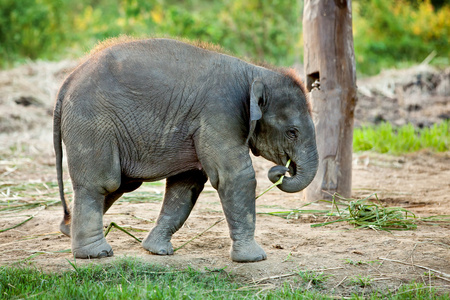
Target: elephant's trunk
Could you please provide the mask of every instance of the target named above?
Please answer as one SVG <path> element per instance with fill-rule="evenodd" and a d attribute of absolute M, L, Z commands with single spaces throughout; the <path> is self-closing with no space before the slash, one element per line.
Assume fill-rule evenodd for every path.
<path fill-rule="evenodd" d="M 315 177 L 318 167 L 318 155 L 315 143 L 313 142 L 307 147 L 303 151 L 299 151 L 291 157 L 291 162 L 289 168 L 282 166 L 276 166 L 271 168 L 268 173 L 269 179 L 274 183 L 289 170 L 290 176 L 284 177 L 282 183 L 277 187 L 281 190 L 285 192 L 291 193 L 300 191 L 307 187 Z"/>

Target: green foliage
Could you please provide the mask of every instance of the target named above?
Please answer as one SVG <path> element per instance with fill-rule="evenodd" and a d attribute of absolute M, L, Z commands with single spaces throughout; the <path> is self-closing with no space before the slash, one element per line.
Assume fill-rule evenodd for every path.
<path fill-rule="evenodd" d="M 300 2 L 295 0 L 266 2 L 261 0 L 237 1 L 232 0 L 222 1 L 190 0 L 186 1 L 140 0 L 83 0 L 75 2 L 67 0 L 26 0 L 22 1 L 0 0 L 0 66 L 25 58 L 56 58 L 60 55 L 67 55 L 67 47 L 71 48 L 79 55 L 92 47 L 100 40 L 125 34 L 139 37 L 162 36 L 180 37 L 214 43 L 240 56 L 245 56 L 279 65 L 291 65 L 299 56 L 301 51 L 300 36 L 301 28 L 298 21 L 301 10 Z"/>
<path fill-rule="evenodd" d="M 450 4 L 444 5 L 439 10 L 435 9 L 429 0 L 408 1 L 404 0 L 395 1 L 375 0 L 355 0 L 354 5 L 354 42 L 358 71 L 367 74 L 374 74 L 385 68 L 420 62 L 426 58 L 429 54 L 435 51 L 437 56 L 437 60 L 448 65 L 450 61 L 450 46 L 448 37 L 450 36 Z"/>
<path fill-rule="evenodd" d="M 70 0 L 61 0 L 57 1 L 49 0 L 0 0 L 0 65 L 9 62 L 26 58 L 32 59 L 43 58 L 54 58 L 55 53 L 60 53 L 68 43 L 69 37 L 65 34 L 70 28 L 67 23 L 70 17 L 67 14 L 69 7 Z"/>
<path fill-rule="evenodd" d="M 411 124 L 395 128 L 389 123 L 384 123 L 377 125 L 369 125 L 359 128 L 355 128 L 353 140 L 353 151 L 363 151 L 370 150 L 383 153 L 399 154 L 413 152 L 423 149 L 428 149 L 439 152 L 443 152 L 449 150 L 450 142 L 450 129 L 449 127 L 450 121 L 444 121 L 439 124 L 435 124 L 429 128 L 417 129 Z"/>
<path fill-rule="evenodd" d="M 185 6 L 178 5 L 156 6 L 153 16 L 155 23 L 159 24 L 157 33 L 168 34 L 172 36 L 179 36 L 206 41 L 221 45 L 232 52 L 277 64 L 287 65 L 292 63 L 299 50 L 298 44 L 300 29 L 297 19 L 301 11 L 297 1 L 271 1 L 270 5 L 266 2 L 258 0 L 244 1 L 224 1 L 220 5 L 216 2 L 208 4 L 203 1 L 190 0 Z"/>
<path fill-rule="evenodd" d="M 59 59 L 63 57 L 80 56 L 99 41 L 124 34 L 140 37 L 159 36 L 173 36 L 214 43 L 239 56 L 286 66 L 302 60 L 303 53 L 302 20 L 303 0 L 270 1 L 254 0 L 243 1 L 233 0 L 220 1 L 192 0 L 179 1 L 171 0 L 83 0 L 76 1 L 63 0 L 0 0 L 0 67 L 6 67 L 15 62 L 27 59 Z M 432 52 L 437 52 L 433 61 L 445 65 L 450 63 L 450 46 L 448 38 L 450 34 L 450 4 L 440 1 L 414 0 L 387 1 L 383 0 L 353 0 L 353 23 L 355 52 L 358 71 L 365 74 L 374 74 L 387 67 L 400 66 L 420 62 Z"/>

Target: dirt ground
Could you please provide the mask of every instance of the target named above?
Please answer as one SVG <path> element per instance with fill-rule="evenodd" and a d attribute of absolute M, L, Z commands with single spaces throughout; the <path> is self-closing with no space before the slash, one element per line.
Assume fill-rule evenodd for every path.
<path fill-rule="evenodd" d="M 256 238 L 266 251 L 269 258 L 263 262 L 242 264 L 232 262 L 229 256 L 230 240 L 226 223 L 222 221 L 199 237 L 179 250 L 172 256 L 158 256 L 149 254 L 138 242 L 114 228 L 106 238 L 114 249 L 115 257 L 99 260 L 77 260 L 77 264 L 102 263 L 126 256 L 135 257 L 158 264 L 183 268 L 189 266 L 199 270 L 220 270 L 240 277 L 250 285 L 256 284 L 266 288 L 273 288 L 286 281 L 290 282 L 300 270 L 312 270 L 329 276 L 324 285 L 326 292 L 341 296 L 378 289 L 394 291 L 404 284 L 413 281 L 440 288 L 444 292 L 450 291 L 450 223 L 428 223 L 420 222 L 416 230 L 391 232 L 356 229 L 345 223 L 336 223 L 328 226 L 312 228 L 312 224 L 324 222 L 326 218 L 308 214 L 301 214 L 288 219 L 258 213 Z M 0 233 L 0 265 L 8 265 L 26 260 L 43 269 L 59 271 L 72 268 L 67 260 L 73 260 L 71 253 L 59 252 L 70 248 L 70 239 L 59 232 L 59 223 L 62 217 L 62 209 L 58 201 L 51 128 L 51 112 L 55 94 L 65 75 L 76 63 L 70 60 L 57 63 L 32 63 L 0 73 L 0 230 L 9 228 L 32 216 L 31 220 L 16 228 Z M 381 203 L 388 206 L 400 206 L 413 212 L 419 217 L 450 215 L 450 152 L 436 154 L 425 151 L 400 157 L 370 153 L 354 154 L 353 171 L 353 198 L 363 198 L 376 192 Z M 399 83 L 390 95 L 375 92 L 372 79 L 362 80 L 359 85 L 363 92 L 356 113 L 356 124 L 375 122 L 382 116 L 396 123 L 414 122 L 418 126 L 425 126 L 450 115 L 450 102 L 448 87 L 439 87 L 449 76 L 447 71 L 433 73 L 440 81 L 427 91 L 429 100 L 426 109 L 403 95 L 409 90 Z M 147 184 L 112 207 L 104 217 L 105 227 L 111 222 L 134 228 L 131 232 L 142 240 L 153 226 L 161 206 L 160 199 L 165 188 L 162 183 L 155 185 Z M 211 186 L 207 185 L 185 225 L 175 234 L 172 241 L 175 249 L 223 218 L 219 197 Z M 257 200 L 257 213 L 292 210 L 305 205 L 301 193 L 289 194 L 274 189 Z M 270 185 L 265 173 L 273 164 L 256 157 L 254 163 L 258 181 L 257 195 Z M 43 201 L 57 203 L 11 213 L 5 206 Z M 354 284 L 357 278 L 370 278 L 370 285 Z M 318 203 L 308 206 L 319 209 L 327 209 L 326 203 Z M 66 194 L 70 200 L 71 188 L 67 181 Z M 149 201 L 141 200 L 145 195 L 153 195 Z M 390 101 L 385 113 L 382 109 L 386 101 Z M 392 114 L 393 104 L 400 115 Z M 69 180 L 66 168 L 65 179 Z"/>

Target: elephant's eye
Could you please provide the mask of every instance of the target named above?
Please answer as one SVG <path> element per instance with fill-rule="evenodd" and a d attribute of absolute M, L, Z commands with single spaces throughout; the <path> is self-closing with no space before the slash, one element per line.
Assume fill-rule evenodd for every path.
<path fill-rule="evenodd" d="M 286 134 L 289 139 L 297 139 L 299 134 L 298 130 L 296 129 L 290 129 L 286 131 Z"/>

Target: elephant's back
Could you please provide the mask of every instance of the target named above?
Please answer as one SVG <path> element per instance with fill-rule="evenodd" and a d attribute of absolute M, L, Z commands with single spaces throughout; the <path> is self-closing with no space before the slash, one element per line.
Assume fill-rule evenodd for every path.
<path fill-rule="evenodd" d="M 85 111 L 92 111 L 111 108 L 120 111 L 126 108 L 130 110 L 140 110 L 153 107 L 164 109 L 164 102 L 168 107 L 170 100 L 170 94 L 176 93 L 181 81 L 176 79 L 182 77 L 182 68 L 175 69 L 176 65 L 172 61 L 173 54 L 163 51 L 172 43 L 164 41 L 143 40 L 115 45 L 93 54 L 74 70 L 65 81 L 60 90 L 65 92 L 62 98 L 62 107 L 69 107 Z"/>
<path fill-rule="evenodd" d="M 161 87 L 167 87 L 171 85 L 180 85 L 180 82 L 195 84 L 199 77 L 205 76 L 214 71 L 214 65 L 224 57 L 224 55 L 200 48 L 174 40 L 164 39 L 150 39 L 136 41 L 115 45 L 102 51 L 90 59 L 95 66 L 99 68 L 106 66 L 111 75 L 120 83 L 131 87 L 140 88 L 148 87 L 154 89 Z"/>
<path fill-rule="evenodd" d="M 211 53 L 199 51 L 195 47 L 169 40 L 145 40 L 112 46 L 93 55 L 76 69 L 66 80 L 61 89 L 64 93 L 61 98 L 61 108 L 62 132 L 65 140 L 82 131 L 84 135 L 92 135 L 91 140 L 97 139 L 97 135 L 108 136 L 108 138 L 123 141 L 127 140 L 135 143 L 132 147 L 125 143 L 120 144 L 130 146 L 122 151 L 131 153 L 133 149 L 140 148 L 163 153 L 166 148 L 164 144 L 180 143 L 186 148 L 192 148 L 190 139 L 201 121 L 199 116 L 209 96 L 200 92 L 196 82 L 202 76 L 206 76 L 206 61 L 211 58 Z M 204 70 L 204 73 L 187 70 L 190 66 Z M 193 64 L 196 57 L 198 63 Z"/>
<path fill-rule="evenodd" d="M 76 69 L 66 81 L 69 95 L 83 95 L 84 101 L 94 102 L 101 102 L 108 101 L 120 106 L 126 103 L 130 107 L 142 109 L 142 105 L 150 105 L 162 110 L 167 106 L 176 104 L 180 100 L 189 106 L 189 102 L 195 102 L 200 98 L 206 98 L 206 94 L 211 91 L 213 86 L 220 81 L 217 77 L 218 67 L 225 55 L 200 48 L 174 40 L 162 39 L 150 39 L 129 42 L 115 45 L 94 54 Z"/>

